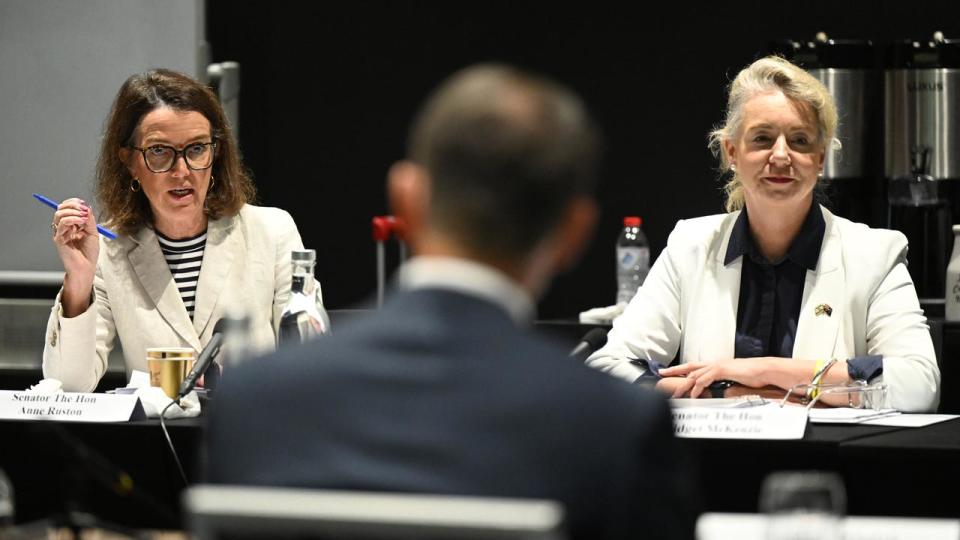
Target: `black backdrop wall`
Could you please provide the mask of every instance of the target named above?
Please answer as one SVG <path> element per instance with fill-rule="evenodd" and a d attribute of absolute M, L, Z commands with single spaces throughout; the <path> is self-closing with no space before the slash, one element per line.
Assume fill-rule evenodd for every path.
<path fill-rule="evenodd" d="M 722 200 L 714 160 L 706 148 L 706 133 L 721 119 L 726 83 L 741 68 L 766 50 L 769 41 L 786 38 L 808 39 L 821 30 L 836 38 L 871 39 L 880 44 L 902 38 L 926 39 L 939 29 L 949 38 L 960 37 L 960 2 L 743 2 L 557 6 L 552 3 L 496 2 L 403 3 L 395 2 L 242 2 L 207 0 L 207 30 L 214 61 L 235 60 L 241 63 L 240 141 L 246 162 L 254 173 L 262 204 L 286 208 L 296 219 L 306 246 L 318 250 L 318 273 L 328 308 L 344 308 L 369 299 L 375 287 L 374 248 L 370 235 L 370 217 L 385 213 L 384 176 L 391 163 L 403 156 L 407 125 L 427 92 L 450 73 L 473 62 L 492 60 L 514 63 L 557 78 L 584 95 L 606 136 L 606 160 L 599 193 L 602 214 L 597 233 L 578 268 L 559 278 L 539 306 L 541 318 L 573 317 L 579 310 L 612 303 L 615 294 L 613 246 L 623 215 L 640 215 L 656 256 L 677 219 L 722 211 Z"/>

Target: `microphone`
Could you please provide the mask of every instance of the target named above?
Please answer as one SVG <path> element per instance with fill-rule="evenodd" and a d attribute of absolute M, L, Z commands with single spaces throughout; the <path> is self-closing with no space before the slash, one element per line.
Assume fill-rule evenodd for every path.
<path fill-rule="evenodd" d="M 587 332 L 580 341 L 571 351 L 569 355 L 572 358 L 577 358 L 582 362 L 593 352 L 604 346 L 607 340 L 607 330 L 600 328 L 594 328 Z"/>
<path fill-rule="evenodd" d="M 219 353 L 224 339 L 224 334 L 231 322 L 225 318 L 220 320 L 215 324 L 211 339 L 201 352 L 196 361 L 192 369 L 186 376 L 179 389 L 177 401 L 187 395 L 194 387 L 198 379 L 208 368 Z"/>

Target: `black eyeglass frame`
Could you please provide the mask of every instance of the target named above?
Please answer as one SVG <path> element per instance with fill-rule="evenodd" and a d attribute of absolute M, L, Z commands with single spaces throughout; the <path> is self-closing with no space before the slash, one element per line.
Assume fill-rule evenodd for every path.
<path fill-rule="evenodd" d="M 149 170 L 154 173 L 162 173 L 167 172 L 175 168 L 178 160 L 182 156 L 188 169 L 197 171 L 209 169 L 213 166 L 215 159 L 215 155 L 211 160 L 210 164 L 204 167 L 194 167 L 186 156 L 187 149 L 197 146 L 209 146 L 211 151 L 215 153 L 218 144 L 216 140 L 208 142 L 200 143 L 190 143 L 180 150 L 168 145 L 159 144 L 143 147 L 131 146 L 131 148 L 139 151 L 143 158 L 144 163 Z M 151 166 L 145 152 L 155 148 L 161 148 L 168 149 L 174 152 L 174 157 L 169 167 L 162 170 L 154 170 Z"/>

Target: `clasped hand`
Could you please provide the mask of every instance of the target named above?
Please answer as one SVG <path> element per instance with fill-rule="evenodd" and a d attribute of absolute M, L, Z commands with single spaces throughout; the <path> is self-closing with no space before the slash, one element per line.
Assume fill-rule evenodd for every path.
<path fill-rule="evenodd" d="M 657 384 L 658 389 L 669 393 L 674 397 L 683 397 L 698 398 L 714 382 L 724 380 L 731 380 L 744 386 L 755 388 L 760 388 L 772 384 L 768 376 L 774 364 L 777 359 L 766 357 L 728 359 L 710 363 L 694 362 L 682 364 L 672 367 L 660 369 L 659 373 L 663 378 Z"/>

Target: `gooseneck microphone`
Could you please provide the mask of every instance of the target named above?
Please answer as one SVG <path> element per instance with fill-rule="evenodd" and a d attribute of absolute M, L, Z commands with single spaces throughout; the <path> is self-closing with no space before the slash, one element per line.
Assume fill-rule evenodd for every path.
<path fill-rule="evenodd" d="M 199 377 L 205 373 L 210 365 L 219 353 L 224 339 L 224 334 L 230 323 L 228 319 L 225 318 L 220 320 L 215 324 L 211 339 L 201 352 L 196 361 L 192 369 L 186 376 L 179 389 L 177 401 L 187 395 L 194 387 Z"/>
<path fill-rule="evenodd" d="M 607 340 L 607 330 L 602 328 L 594 328 L 587 332 L 580 341 L 571 351 L 569 355 L 572 358 L 578 358 L 582 363 L 592 353 L 605 345 Z"/>

